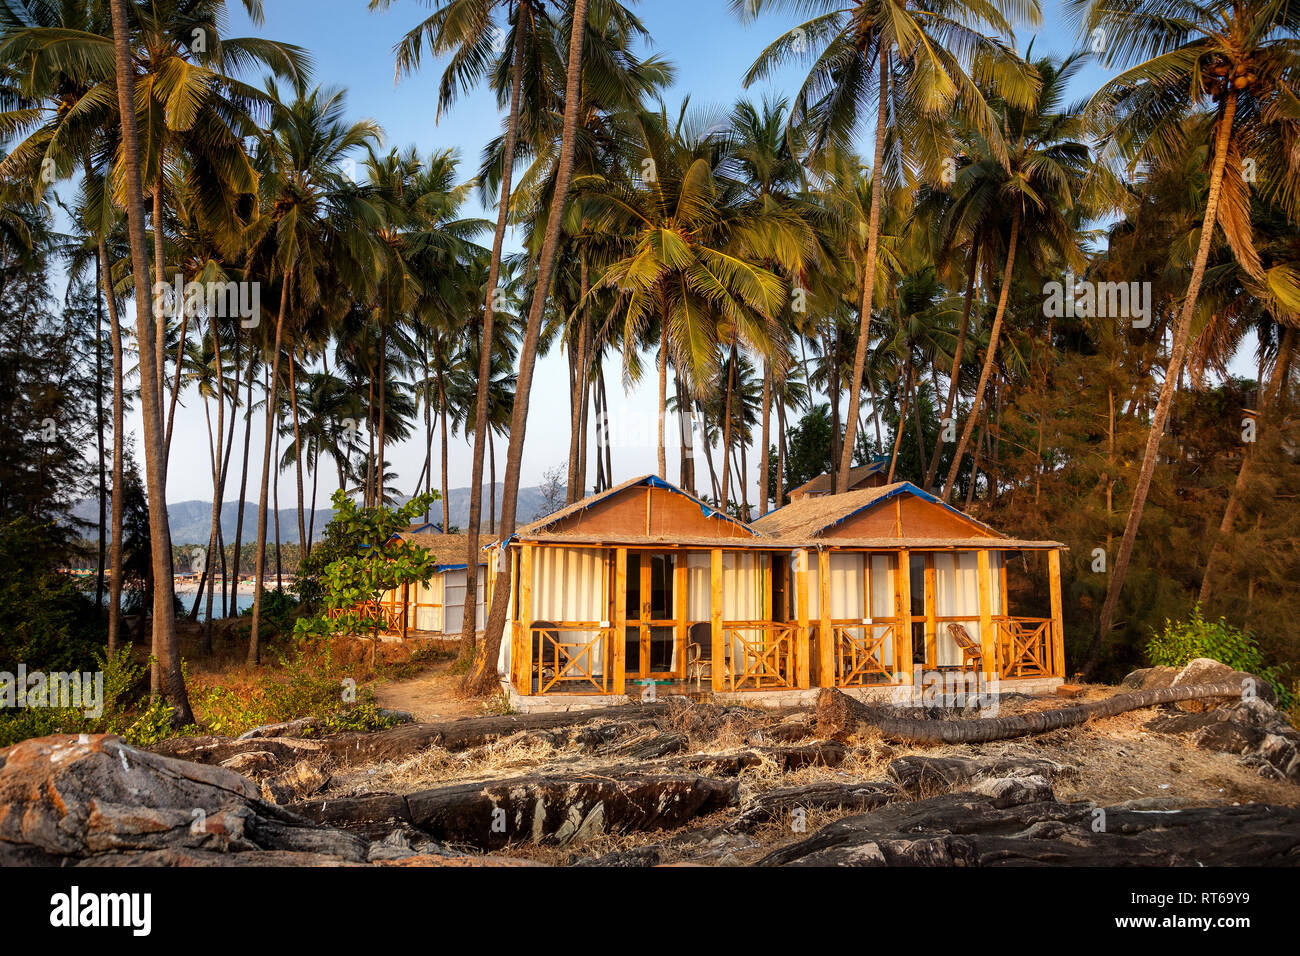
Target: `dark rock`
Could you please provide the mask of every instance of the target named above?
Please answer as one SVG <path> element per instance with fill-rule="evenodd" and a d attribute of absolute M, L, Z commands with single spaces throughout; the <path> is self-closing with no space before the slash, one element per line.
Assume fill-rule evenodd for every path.
<path fill-rule="evenodd" d="M 899 787 L 891 781 L 866 781 L 850 783 L 821 782 L 805 786 L 775 789 L 756 795 L 745 802 L 733 829 L 748 830 L 760 824 L 788 816 L 797 808 L 812 809 L 870 810 L 900 797 Z"/>
<path fill-rule="evenodd" d="M 1263 700 L 1270 704 L 1276 704 L 1278 699 L 1276 693 L 1268 683 L 1258 676 L 1235 670 L 1215 660 L 1204 658 L 1198 658 L 1191 661 L 1180 670 L 1170 683 L 1170 686 L 1216 684 L 1232 683 L 1241 686 L 1244 698 L 1254 697 Z"/>
<path fill-rule="evenodd" d="M 909 795 L 913 797 L 956 789 L 978 779 L 1038 775 L 1051 782 L 1071 769 L 1045 759 L 1016 757 L 986 758 L 934 757 L 910 755 L 892 760 L 887 767 L 887 773 Z"/>
<path fill-rule="evenodd" d="M 646 846 L 612 853 L 592 859 L 573 858 L 573 865 L 579 867 L 651 867 L 659 864 L 661 857 L 659 849 L 654 846 Z"/>
<path fill-rule="evenodd" d="M 18 863 L 67 860 L 140 851 L 209 851 L 228 855 L 267 850 L 314 853 L 354 862 L 364 860 L 366 842 L 355 835 L 320 827 L 260 799 L 256 785 L 231 770 L 171 759 L 130 747 L 113 735 L 59 735 L 25 741 L 0 753 L 0 860 Z"/>
<path fill-rule="evenodd" d="M 1300 809 L 1255 804 L 1230 807 L 1207 807 L 1161 812 L 1106 808 L 1103 819 L 1088 804 L 1062 804 L 1049 799 L 996 808 L 994 798 L 974 793 L 954 793 L 912 803 L 894 803 L 873 812 L 836 821 L 807 838 L 766 855 L 759 865 L 920 866 L 1084 865 L 1207 866 L 1244 865 L 1300 865 Z"/>

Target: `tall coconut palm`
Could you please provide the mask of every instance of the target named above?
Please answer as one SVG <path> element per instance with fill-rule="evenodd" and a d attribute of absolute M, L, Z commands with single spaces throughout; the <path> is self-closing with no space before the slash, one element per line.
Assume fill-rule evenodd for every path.
<path fill-rule="evenodd" d="M 1019 253 L 1041 264 L 1049 250 L 1060 255 L 1066 263 L 1081 270 L 1083 263 L 1072 222 L 1085 208 L 1084 188 L 1090 168 L 1090 150 L 1083 140 L 1083 124 L 1078 112 L 1064 103 L 1065 85 L 1082 60 L 1075 55 L 1061 62 L 1044 57 L 1033 64 L 1042 82 L 1031 106 L 1022 109 L 989 94 L 1001 128 L 1000 147 L 996 147 L 976 131 L 971 137 L 972 160 L 956 176 L 956 215 L 963 221 L 960 227 L 973 243 L 980 236 L 1006 236 L 1001 283 L 979 380 L 940 497 L 949 499 L 979 414 L 995 363 Z"/>
<path fill-rule="evenodd" d="M 522 457 L 531 387 L 542 321 L 559 246 L 559 236 L 573 168 L 576 132 L 581 103 L 580 79 L 587 20 L 587 0 L 573 0 L 568 11 L 569 35 L 561 146 L 557 162 L 554 190 L 537 268 L 535 284 L 520 354 L 520 365 L 511 424 L 501 511 L 501 533 L 505 538 L 514 533 Z M 469 690 L 488 692 L 496 680 L 497 658 L 507 610 L 509 573 L 507 568 L 497 567 L 492 605 L 488 618 L 484 640 L 468 682 Z M 485 341 L 481 361 L 490 362 L 491 341 L 485 319 Z M 485 403 L 476 405 L 477 422 L 486 422 Z M 477 565 L 477 554 L 470 556 L 471 567 Z"/>
<path fill-rule="evenodd" d="M 175 628 L 171 543 L 166 511 L 163 432 L 159 386 L 160 368 L 152 361 L 155 331 L 149 312 L 149 298 L 141 291 L 150 287 L 140 157 L 135 110 L 135 80 L 126 0 L 110 0 L 117 95 L 121 125 L 121 158 L 135 294 L 137 336 L 140 347 L 141 398 L 147 489 L 150 511 L 151 567 L 154 585 L 153 622 L 153 651 L 156 662 L 150 687 L 155 695 L 163 697 L 173 709 L 173 720 L 178 726 L 194 722 L 183 676 Z"/>
<path fill-rule="evenodd" d="M 443 0 L 432 15 L 406 34 L 397 49 L 397 75 L 416 70 L 425 45 L 434 56 L 452 54 L 440 82 L 438 115 L 460 95 L 491 76 L 498 100 L 507 110 L 504 148 L 499 177 L 497 209 L 485 295 L 475 420 L 487 421 L 488 386 L 494 325 L 500 299 L 498 288 L 505 231 L 508 219 L 521 115 L 521 97 L 527 80 L 534 104 L 545 95 L 545 85 L 534 87 L 547 73 L 537 68 L 549 48 L 552 25 L 543 0 Z M 469 507 L 467 563 L 473 567 L 477 559 L 486 436 L 475 432 Z M 462 639 L 465 661 L 470 659 L 475 640 L 476 577 L 470 574 L 467 581 L 466 613 Z M 386 8 L 392 0 L 371 0 L 371 8 Z"/>
<path fill-rule="evenodd" d="M 266 413 L 254 572 L 256 576 L 248 657 L 250 664 L 260 663 L 261 577 L 265 560 L 268 498 L 278 405 L 276 396 L 280 383 L 280 361 L 292 309 L 314 306 L 322 300 L 320 277 L 328 269 L 337 270 L 363 290 L 379 261 L 370 239 L 381 218 L 367 191 L 349 180 L 345 164 L 353 152 L 365 148 L 380 135 L 372 121 L 345 122 L 343 92 L 315 89 L 309 92 L 300 84 L 293 99 L 276 110 L 258 154 L 264 212 L 251 224 L 247 238 L 251 267 L 279 284 L 279 299 L 273 336 L 268 335 L 270 347 L 269 392 Z M 280 100 L 273 85 L 269 94 Z"/>
<path fill-rule="evenodd" d="M 831 149 L 847 151 L 860 119 L 875 103 L 872 175 L 879 182 L 887 175 L 898 183 L 909 174 L 902 166 L 909 163 L 937 182 L 944 160 L 950 156 L 948 125 L 953 117 L 963 117 L 987 139 L 1001 158 L 1000 130 L 976 80 L 990 81 L 1004 98 L 1017 105 L 1029 105 L 1036 81 L 1001 38 L 1011 37 L 1013 17 L 1035 24 L 1040 20 L 1038 0 L 926 0 L 862 0 L 846 4 L 841 0 L 732 0 L 731 7 L 749 19 L 770 8 L 815 12 L 813 18 L 785 33 L 764 50 L 745 76 L 746 86 L 767 77 L 776 67 L 794 58 L 813 64 L 794 102 L 790 125 L 803 128 L 812 154 L 821 158 Z M 873 296 L 874 268 L 866 267 L 859 309 L 861 325 L 849 387 L 849 407 L 835 490 L 847 491 L 855 442 Z M 873 263 L 877 254 L 883 189 L 873 191 L 866 250 L 866 263 Z M 894 155 L 886 169 L 886 152 L 891 114 Z"/>
<path fill-rule="evenodd" d="M 1294 105 L 1300 60 L 1294 37 L 1300 25 L 1300 8 L 1283 0 L 1220 1 L 1179 5 L 1175 18 L 1162 0 L 1068 0 L 1083 33 L 1098 31 L 1109 39 L 1102 62 L 1128 67 L 1095 93 L 1089 110 L 1103 125 L 1104 158 L 1124 159 L 1130 166 L 1157 161 L 1187 147 L 1188 116 L 1209 117 L 1210 168 L 1204 213 L 1186 293 L 1174 328 L 1164 381 L 1154 412 L 1121 543 L 1108 577 L 1106 595 L 1084 665 L 1092 671 L 1101 645 L 1110 632 L 1152 480 L 1177 381 L 1181 376 L 1199 294 L 1217 225 L 1245 271 L 1257 277 L 1261 270 L 1251 231 L 1250 194 L 1241 159 L 1249 155 L 1262 175 L 1260 195 L 1279 205 L 1293 222 L 1300 218 L 1300 194 L 1288 169 L 1297 141 Z"/>

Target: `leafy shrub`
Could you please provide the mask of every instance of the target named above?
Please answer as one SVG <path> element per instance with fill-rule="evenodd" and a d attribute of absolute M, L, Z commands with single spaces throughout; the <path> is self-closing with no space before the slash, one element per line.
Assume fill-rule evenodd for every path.
<path fill-rule="evenodd" d="M 0 746 L 8 746 L 26 739 L 54 734 L 117 734 L 136 746 L 145 746 L 177 733 L 171 724 L 172 708 L 159 699 L 136 700 L 131 693 L 141 682 L 152 662 L 137 663 L 132 660 L 129 647 L 110 657 L 101 652 L 97 655 L 94 669 L 103 673 L 103 712 L 97 717 L 86 716 L 85 708 L 29 707 L 13 710 L 0 710 Z M 179 733 L 191 733 L 194 728 L 186 728 Z"/>
<path fill-rule="evenodd" d="M 379 715 L 371 688 L 355 688 L 355 696 L 344 692 L 349 689 L 347 669 L 336 663 L 330 641 L 300 636 L 282 657 L 279 671 L 264 671 L 258 676 L 256 685 L 250 692 L 242 694 L 222 686 L 194 690 L 191 697 L 202 716 L 201 722 L 209 732 L 226 736 L 235 736 L 257 726 L 302 718 L 322 718 L 329 733 L 347 730 L 370 730 L 392 725 L 392 721 Z"/>
<path fill-rule="evenodd" d="M 1273 687 L 1285 708 L 1292 697 L 1275 668 L 1265 667 L 1263 655 L 1253 634 L 1230 624 L 1222 617 L 1217 621 L 1205 620 L 1198 605 L 1187 620 L 1176 622 L 1166 619 L 1164 629 L 1153 633 L 1145 648 L 1147 658 L 1155 666 L 1183 667 L 1195 658 L 1207 658 L 1219 661 L 1233 669 L 1259 676 Z"/>

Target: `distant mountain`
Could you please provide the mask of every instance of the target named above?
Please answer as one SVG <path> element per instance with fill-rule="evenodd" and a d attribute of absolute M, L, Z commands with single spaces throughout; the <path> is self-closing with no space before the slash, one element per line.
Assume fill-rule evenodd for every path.
<path fill-rule="evenodd" d="M 169 503 L 168 512 L 173 545 L 206 544 L 209 539 L 212 501 L 189 500 Z M 531 520 L 546 509 L 541 487 L 520 487 L 519 492 L 518 515 L 520 523 Z M 451 525 L 463 528 L 468 524 L 469 487 L 451 489 L 448 495 Z M 287 543 L 299 541 L 296 508 L 282 508 L 279 513 L 281 542 Z M 83 499 L 73 508 L 75 516 L 90 523 L 85 536 L 94 538 L 98 515 L 98 504 L 96 499 Z M 234 542 L 238 503 L 231 500 L 222 504 L 221 519 L 224 540 L 229 544 Z M 242 539 L 246 542 L 255 541 L 257 518 L 256 501 L 250 501 L 245 504 Z M 332 515 L 332 509 L 317 507 L 313 540 L 319 540 Z M 442 504 L 438 501 L 430 511 L 431 521 L 442 523 Z M 496 485 L 497 510 L 499 515 L 502 485 Z M 274 523 L 268 525 L 268 538 L 274 540 Z M 488 516 L 486 499 L 483 516 L 485 525 Z"/>

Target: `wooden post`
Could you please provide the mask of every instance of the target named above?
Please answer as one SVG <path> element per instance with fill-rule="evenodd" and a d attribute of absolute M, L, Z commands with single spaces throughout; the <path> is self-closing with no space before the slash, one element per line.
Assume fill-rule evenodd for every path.
<path fill-rule="evenodd" d="M 895 577 L 895 594 L 899 605 L 897 617 L 900 632 L 896 645 L 896 652 L 899 656 L 899 674 L 906 678 L 907 683 L 913 683 L 913 662 L 910 565 L 910 551 L 900 550 L 897 554 L 897 569 Z"/>
<path fill-rule="evenodd" d="M 992 608 L 990 559 L 988 550 L 981 550 L 977 552 L 978 568 L 978 592 L 980 623 L 980 641 L 984 673 L 986 678 L 997 676 L 999 672 L 996 649 L 996 635 L 992 618 Z"/>
<path fill-rule="evenodd" d="M 935 670 L 938 666 L 936 594 L 936 571 L 934 561 L 935 556 L 931 553 L 925 556 L 924 580 L 925 584 L 924 602 L 925 610 L 926 660 L 928 668 Z"/>
<path fill-rule="evenodd" d="M 404 582 L 402 586 L 402 606 L 403 610 L 401 628 L 401 637 L 406 640 L 408 632 L 408 620 L 410 612 L 409 591 L 409 582 Z"/>
<path fill-rule="evenodd" d="M 808 550 L 801 549 L 794 553 L 795 567 L 795 599 L 797 622 L 797 642 L 796 677 L 800 668 L 799 662 L 807 660 L 810 650 L 810 637 L 809 618 L 810 606 L 808 590 Z M 803 670 L 809 670 L 805 664 Z"/>
<path fill-rule="evenodd" d="M 684 550 L 674 555 L 674 593 L 676 626 L 675 637 L 677 667 L 675 673 L 678 679 L 686 679 L 686 661 L 688 650 L 688 634 L 689 630 L 688 555 Z"/>
<path fill-rule="evenodd" d="M 532 546 L 521 543 L 520 551 L 519 594 L 520 606 L 518 627 L 521 635 L 521 653 L 525 661 L 523 686 L 521 693 L 528 695 L 533 694 L 532 679 L 534 663 L 531 656 L 533 651 L 532 614 L 533 554 L 534 550 Z"/>
<path fill-rule="evenodd" d="M 723 583 L 722 552 L 721 548 L 713 548 L 710 553 L 711 557 L 710 572 L 711 594 L 710 606 L 712 635 L 711 667 L 712 683 L 714 692 L 721 692 L 725 690 L 725 657 L 723 627 Z"/>
<path fill-rule="evenodd" d="M 1052 655 L 1054 676 L 1065 678 L 1062 595 L 1061 588 L 1061 564 L 1059 549 L 1051 549 L 1049 553 L 1048 567 L 1053 641 Z"/>
<path fill-rule="evenodd" d="M 818 643 L 819 657 L 819 687 L 833 687 L 835 682 L 835 643 L 830 606 L 830 552 L 825 550 L 818 551 L 819 592 L 819 639 Z M 807 683 L 799 686 L 806 687 Z"/>
<path fill-rule="evenodd" d="M 613 634 L 609 651 L 613 664 L 613 694 L 624 695 L 626 691 L 625 678 L 626 658 L 626 630 L 627 626 L 626 605 L 627 577 L 627 548 L 616 548 L 614 595 L 614 622 Z"/>

